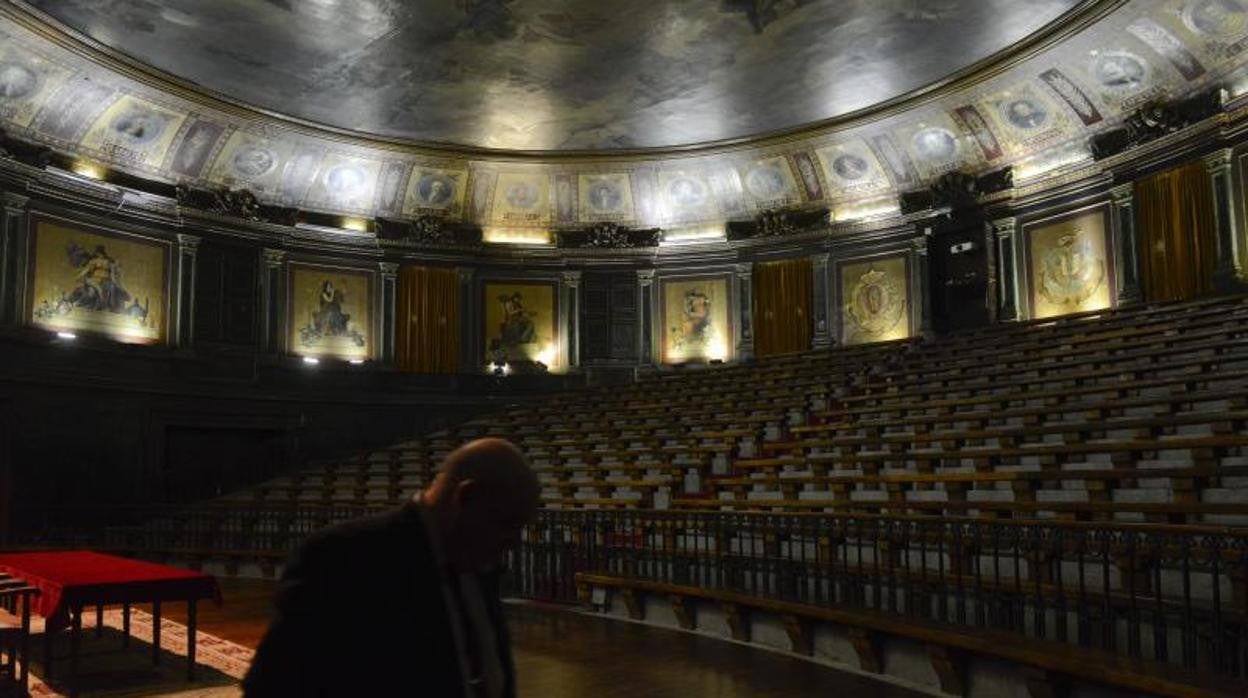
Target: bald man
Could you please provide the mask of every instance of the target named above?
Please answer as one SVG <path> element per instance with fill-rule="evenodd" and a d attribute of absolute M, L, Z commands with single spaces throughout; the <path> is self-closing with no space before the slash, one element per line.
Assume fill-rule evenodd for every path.
<path fill-rule="evenodd" d="M 243 682 L 244 696 L 429 696 L 463 698 L 513 698 L 516 690 L 508 636 L 498 592 L 499 564 L 505 551 L 519 542 L 521 528 L 533 517 L 539 498 L 539 484 L 519 450 L 507 441 L 482 438 L 450 453 L 432 484 L 396 510 L 324 529 L 309 537 L 287 563 L 275 600 L 275 614 Z"/>

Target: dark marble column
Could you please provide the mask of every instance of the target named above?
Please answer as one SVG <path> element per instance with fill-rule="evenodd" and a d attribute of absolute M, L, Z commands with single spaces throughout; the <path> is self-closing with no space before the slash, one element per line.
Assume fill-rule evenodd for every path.
<path fill-rule="evenodd" d="M 933 331 L 933 323 L 930 291 L 929 244 L 930 228 L 912 241 L 917 270 L 917 288 L 912 290 L 919 295 L 919 332 L 923 335 L 930 335 Z M 911 299 L 912 304 L 915 299 Z"/>
<path fill-rule="evenodd" d="M 1021 319 L 1018 295 L 1018 270 L 1015 257 L 1017 224 L 1017 218 L 1010 217 L 993 221 L 992 225 L 995 235 L 998 261 L 997 265 L 999 285 L 998 292 L 999 305 L 998 310 L 998 320 L 1003 322 Z"/>
<path fill-rule="evenodd" d="M 176 322 L 173 335 L 174 345 L 180 348 L 189 348 L 194 340 L 195 301 L 196 285 L 197 253 L 201 238 L 191 234 L 177 234 L 178 250 L 175 296 L 177 300 L 175 309 L 176 315 Z"/>
<path fill-rule="evenodd" d="M 742 263 L 735 266 L 737 283 L 739 306 L 738 340 L 735 353 L 737 359 L 742 360 L 752 358 L 754 346 L 752 319 L 752 281 L 753 263 Z"/>
<path fill-rule="evenodd" d="M 0 324 L 16 324 L 22 322 L 24 309 L 20 307 L 24 283 L 26 262 L 26 229 L 28 197 L 10 192 L 3 192 L 3 219 L 0 223 Z"/>
<path fill-rule="evenodd" d="M 820 349 L 831 347 L 832 341 L 829 314 L 828 282 L 829 254 L 823 253 L 812 256 L 813 292 L 813 348 Z"/>
<path fill-rule="evenodd" d="M 580 307 L 580 291 L 581 271 L 564 271 L 561 278 L 564 313 L 564 328 L 566 340 L 567 369 L 574 372 L 580 370 L 580 325 L 579 321 Z"/>
<path fill-rule="evenodd" d="M 1134 207 L 1134 184 L 1126 184 L 1111 189 L 1112 203 L 1112 226 L 1118 263 L 1118 277 L 1117 301 L 1118 305 L 1127 305 L 1140 302 L 1142 298 L 1139 275 L 1139 244 L 1137 238 Z"/>
<path fill-rule="evenodd" d="M 262 352 L 269 355 L 278 355 L 284 350 L 285 336 L 284 332 L 286 311 L 285 292 L 285 260 L 286 254 L 285 250 L 264 248 L 262 252 L 263 265 L 261 282 L 262 294 Z"/>
<path fill-rule="evenodd" d="M 390 365 L 394 363 L 397 321 L 396 291 L 398 264 L 389 262 L 379 262 L 381 285 L 379 336 L 378 358 L 380 362 L 386 365 Z"/>
<path fill-rule="evenodd" d="M 456 269 L 459 287 L 460 324 L 458 328 L 460 347 L 460 372 L 465 373 L 483 371 L 486 361 L 483 352 L 479 351 L 477 339 L 480 329 L 478 319 L 479 304 L 474 285 L 474 269 L 461 267 Z"/>
<path fill-rule="evenodd" d="M 644 269 L 636 271 L 638 284 L 638 309 L 637 313 L 639 350 L 638 355 L 640 364 L 651 364 L 656 362 L 656 358 L 653 348 L 653 329 L 654 317 L 653 306 L 655 269 Z"/>
<path fill-rule="evenodd" d="M 1224 148 L 1204 157 L 1212 182 L 1216 228 L 1217 260 L 1214 275 L 1214 284 L 1218 289 L 1228 291 L 1242 288 L 1239 254 L 1239 241 L 1235 217 L 1234 205 L 1231 198 L 1232 186 L 1232 149 Z"/>

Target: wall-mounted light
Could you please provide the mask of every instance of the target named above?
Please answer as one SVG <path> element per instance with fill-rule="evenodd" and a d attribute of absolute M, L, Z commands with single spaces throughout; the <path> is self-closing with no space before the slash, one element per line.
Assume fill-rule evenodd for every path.
<path fill-rule="evenodd" d="M 365 363 L 364 359 L 355 358 L 357 359 L 351 359 L 350 358 L 349 363 L 353 365 L 361 365 Z"/>
<path fill-rule="evenodd" d="M 849 204 L 836 208 L 832 213 L 831 222 L 842 223 L 863 221 L 884 218 L 896 215 L 900 212 L 898 203 L 894 200 L 876 200 Z"/>
<path fill-rule="evenodd" d="M 340 227 L 347 230 L 366 233 L 370 231 L 370 221 L 366 219 L 354 217 L 343 217 L 340 222 Z"/>
<path fill-rule="evenodd" d="M 552 233 L 548 230 L 536 229 L 486 228 L 483 232 L 483 240 L 488 243 L 497 244 L 532 245 L 551 245 L 553 241 Z"/>
<path fill-rule="evenodd" d="M 71 165 L 71 171 L 78 175 L 92 179 L 99 180 L 104 180 L 107 170 L 103 166 L 87 160 L 75 160 Z"/>
<path fill-rule="evenodd" d="M 318 358 L 310 356 L 303 356 L 302 359 L 303 363 L 309 365 L 316 365 L 320 363 Z"/>
<path fill-rule="evenodd" d="M 71 332 L 61 331 L 56 332 L 56 338 L 67 341 L 72 341 L 77 339 L 77 335 Z"/>
<path fill-rule="evenodd" d="M 726 240 L 726 229 L 723 223 L 681 227 L 664 230 L 660 247 L 667 247 L 721 241 Z"/>

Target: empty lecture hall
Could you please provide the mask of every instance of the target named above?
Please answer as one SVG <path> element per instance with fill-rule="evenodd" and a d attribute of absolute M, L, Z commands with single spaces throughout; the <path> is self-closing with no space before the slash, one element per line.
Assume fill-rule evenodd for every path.
<path fill-rule="evenodd" d="M 703 698 L 1088 698 L 1248 696 L 1248 0 L 0 0 L 0 698 Z"/>

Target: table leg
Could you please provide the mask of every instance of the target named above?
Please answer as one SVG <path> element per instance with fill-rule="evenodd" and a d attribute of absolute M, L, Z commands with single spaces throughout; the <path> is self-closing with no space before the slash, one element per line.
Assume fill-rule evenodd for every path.
<path fill-rule="evenodd" d="M 72 617 L 71 622 L 71 642 L 70 673 L 69 677 L 71 698 L 78 695 L 78 680 L 80 661 L 80 655 L 82 615 L 83 609 L 80 604 L 74 606 L 71 610 Z"/>
<path fill-rule="evenodd" d="M 95 613 L 95 635 L 97 639 L 103 637 L 103 604 L 96 604 Z"/>
<path fill-rule="evenodd" d="M 51 679 L 53 675 L 53 634 L 45 625 L 44 640 L 44 671 L 46 679 Z"/>
<path fill-rule="evenodd" d="M 154 665 L 158 665 L 160 658 L 161 617 L 161 602 L 158 600 L 153 602 L 152 609 L 153 622 L 152 639 L 152 660 Z"/>
<path fill-rule="evenodd" d="M 195 672 L 196 662 L 197 609 L 197 601 L 191 598 L 188 602 L 187 616 L 188 620 L 187 626 L 188 638 L 187 659 L 188 657 L 187 676 L 188 681 L 193 681 Z"/>
<path fill-rule="evenodd" d="M 123 603 L 123 607 L 122 611 L 123 617 L 123 648 L 128 648 L 130 645 L 131 623 L 131 607 L 129 601 Z"/>

